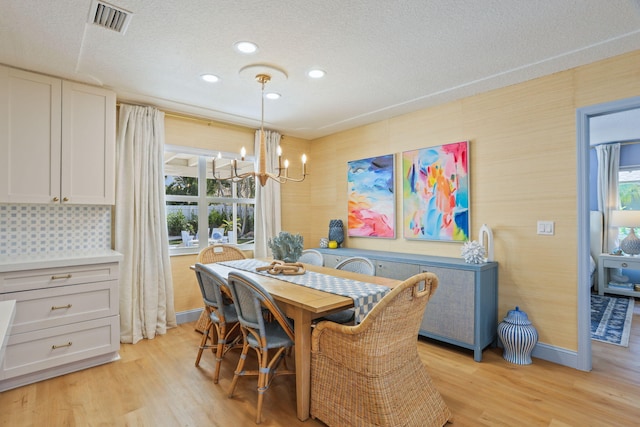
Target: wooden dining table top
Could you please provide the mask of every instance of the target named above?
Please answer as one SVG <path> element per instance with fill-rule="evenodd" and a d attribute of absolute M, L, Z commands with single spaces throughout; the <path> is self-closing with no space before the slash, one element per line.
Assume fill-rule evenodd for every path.
<path fill-rule="evenodd" d="M 217 263 L 218 264 L 207 264 L 223 277 L 227 277 L 229 272 L 234 272 L 246 275 L 261 284 L 274 298 L 277 302 L 281 302 L 291 306 L 300 308 L 313 314 L 312 318 L 321 317 L 330 312 L 354 306 L 352 298 L 287 282 L 283 275 L 266 275 L 238 269 Z M 399 280 L 357 273 L 326 267 L 304 264 L 307 271 L 312 271 L 337 277 L 345 278 L 392 288 L 398 284 Z"/>

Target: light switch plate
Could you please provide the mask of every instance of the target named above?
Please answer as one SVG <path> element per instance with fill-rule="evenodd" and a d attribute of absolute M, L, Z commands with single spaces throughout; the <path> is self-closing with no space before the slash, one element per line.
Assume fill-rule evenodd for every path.
<path fill-rule="evenodd" d="M 537 234 L 540 235 L 554 235 L 554 222 L 552 221 L 538 221 L 537 224 Z"/>

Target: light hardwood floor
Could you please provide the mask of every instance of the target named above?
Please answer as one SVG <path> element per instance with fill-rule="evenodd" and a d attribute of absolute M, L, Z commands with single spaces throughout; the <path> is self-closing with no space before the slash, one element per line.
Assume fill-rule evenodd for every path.
<path fill-rule="evenodd" d="M 155 339 L 121 347 L 120 361 L 0 393 L 0 426 L 212 426 L 229 427 L 254 425 L 256 394 L 254 378 L 241 378 L 235 398 L 229 399 L 226 395 L 237 357 L 233 352 L 224 363 L 219 384 L 212 384 L 213 358 L 210 353 L 204 353 L 200 368 L 193 367 L 200 335 L 195 332 L 193 323 L 182 325 Z M 593 342 L 593 372 L 583 372 L 535 359 L 532 365 L 523 366 L 506 363 L 498 348 L 484 350 L 482 363 L 473 362 L 472 352 L 421 340 L 418 347 L 427 369 L 454 415 L 454 426 L 631 426 L 640 424 L 640 301 L 636 301 L 631 340 L 628 348 Z M 324 426 L 321 422 L 311 419 L 303 423 L 297 420 L 295 413 L 293 378 L 281 377 L 275 380 L 265 398 L 262 426 Z"/>

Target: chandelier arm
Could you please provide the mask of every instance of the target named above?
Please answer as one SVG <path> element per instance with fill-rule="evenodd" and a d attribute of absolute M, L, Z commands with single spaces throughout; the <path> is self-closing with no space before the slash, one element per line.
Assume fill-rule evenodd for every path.
<path fill-rule="evenodd" d="M 282 159 L 280 147 L 278 147 L 278 159 L 277 174 L 266 171 L 266 159 L 267 155 L 266 144 L 266 137 L 264 129 L 264 94 L 265 84 L 271 80 L 271 76 L 267 74 L 257 74 L 256 79 L 261 85 L 261 119 L 259 141 L 258 168 L 258 172 L 249 172 L 238 175 L 237 160 L 233 159 L 230 176 L 225 178 L 216 177 L 215 172 L 215 159 L 213 159 L 213 177 L 215 180 L 224 181 L 238 182 L 251 177 L 258 181 L 263 187 L 270 178 L 279 183 L 283 184 L 289 181 L 294 182 L 301 182 L 307 177 L 306 168 L 306 156 L 303 155 L 302 160 L 303 164 L 302 175 L 300 178 L 293 178 L 288 176 L 288 163 L 286 160 L 284 168 L 282 165 Z M 244 146 L 242 150 L 242 160 L 244 160 Z"/>

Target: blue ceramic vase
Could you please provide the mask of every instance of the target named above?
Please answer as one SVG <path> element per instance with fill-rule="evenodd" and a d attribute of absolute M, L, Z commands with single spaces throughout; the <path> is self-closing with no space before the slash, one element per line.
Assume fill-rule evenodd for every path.
<path fill-rule="evenodd" d="M 515 310 L 510 310 L 507 315 L 498 326 L 498 335 L 504 347 L 503 358 L 509 362 L 521 365 L 527 365 L 532 363 L 531 354 L 538 340 L 538 332 L 529 320 L 527 314 L 516 307 Z"/>
<path fill-rule="evenodd" d="M 333 219 L 335 220 L 330 220 L 329 229 L 329 234 L 328 236 L 330 241 L 335 241 L 338 243 L 338 247 L 341 247 L 344 240 L 344 233 L 343 224 L 342 220 L 338 219 Z"/>

